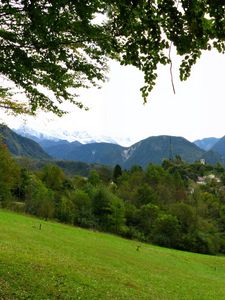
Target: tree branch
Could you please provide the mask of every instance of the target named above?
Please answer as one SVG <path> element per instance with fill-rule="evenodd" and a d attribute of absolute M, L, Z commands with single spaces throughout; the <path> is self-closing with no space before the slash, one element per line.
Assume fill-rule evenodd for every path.
<path fill-rule="evenodd" d="M 173 66 L 171 56 L 171 54 L 173 42 L 171 41 L 169 49 L 169 53 L 170 67 L 170 72 L 171 82 L 174 94 L 176 94 L 174 82 L 173 75 Z M 178 9 L 179 4 L 179 0 L 177 0 L 176 5 L 176 9 Z"/>
<path fill-rule="evenodd" d="M 176 94 L 174 83 L 173 76 L 173 71 L 172 67 L 173 68 L 171 56 L 172 45 L 172 41 L 171 41 L 169 49 L 169 53 L 170 67 L 170 72 L 171 82 L 174 94 Z"/>

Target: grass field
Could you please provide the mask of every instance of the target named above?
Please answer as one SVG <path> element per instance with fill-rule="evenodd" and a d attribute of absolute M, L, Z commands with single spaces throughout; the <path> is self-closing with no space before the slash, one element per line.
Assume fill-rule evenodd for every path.
<path fill-rule="evenodd" d="M 37 219 L 0 210 L 0 299 L 89 299 L 136 299 L 197 299 L 202 300 L 207 299 L 220 300 L 225 299 L 225 257 L 219 257 L 195 254 L 167 249 L 126 240 L 115 236 L 81 229 L 52 222 L 44 222 Z M 140 251 L 136 251 L 137 245 L 141 245 Z M 41 221 L 42 229 L 38 230 Z"/>

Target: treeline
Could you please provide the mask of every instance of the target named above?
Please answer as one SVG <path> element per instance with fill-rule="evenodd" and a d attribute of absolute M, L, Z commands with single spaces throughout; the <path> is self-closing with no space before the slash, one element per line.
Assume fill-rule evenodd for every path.
<path fill-rule="evenodd" d="M 87 178 L 79 176 L 69 177 L 57 166 L 53 164 L 46 165 L 41 171 L 32 172 L 25 168 L 19 166 L 11 156 L 5 146 L 0 144 L 0 206 L 35 215 L 45 219 L 52 218 L 62 222 L 96 230 L 114 233 L 128 238 L 156 244 L 162 246 L 202 253 L 216 254 L 225 252 L 225 168 L 220 165 L 212 166 L 199 163 L 186 164 L 178 156 L 172 161 L 165 160 L 161 167 L 150 164 L 144 171 L 140 166 L 135 166 L 129 170 L 122 170 L 117 164 L 111 174 L 92 170 Z"/>

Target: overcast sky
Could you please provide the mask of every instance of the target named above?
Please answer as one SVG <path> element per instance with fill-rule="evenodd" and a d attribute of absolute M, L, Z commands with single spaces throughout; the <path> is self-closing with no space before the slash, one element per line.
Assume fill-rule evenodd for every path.
<path fill-rule="evenodd" d="M 86 131 L 94 135 L 101 135 L 110 136 L 118 139 L 123 145 L 130 143 L 125 141 L 128 137 L 131 143 L 138 141 L 149 136 L 166 134 L 169 135 L 182 136 L 192 141 L 199 138 L 214 136 L 219 137 L 225 135 L 225 98 L 224 94 L 225 78 L 225 61 L 224 56 L 215 52 L 206 52 L 193 68 L 191 76 L 186 82 L 179 82 L 178 69 L 179 66 L 177 58 L 174 59 L 174 79 L 176 91 L 174 96 L 170 79 L 169 66 L 165 67 L 160 67 L 158 71 L 159 77 L 156 85 L 150 96 L 147 104 L 143 106 L 143 101 L 139 90 L 143 82 L 143 74 L 132 67 L 121 67 L 118 63 L 114 62 L 110 63 L 109 81 L 103 85 L 102 90 L 90 89 L 82 93 L 80 99 L 91 108 L 88 112 L 82 111 L 75 107 L 69 105 L 64 106 L 71 112 L 62 118 L 58 118 L 48 114 L 41 114 L 34 118 L 11 118 L 1 115 L 2 120 L 9 124 L 9 126 L 18 127 L 26 121 L 26 124 L 34 129 L 44 132 L 50 132 L 54 129 L 60 131 Z"/>

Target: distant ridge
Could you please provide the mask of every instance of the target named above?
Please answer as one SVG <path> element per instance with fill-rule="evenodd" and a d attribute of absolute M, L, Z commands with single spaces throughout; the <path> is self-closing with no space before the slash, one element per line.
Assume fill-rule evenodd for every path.
<path fill-rule="evenodd" d="M 225 158 L 225 136 L 223 137 L 216 142 L 218 143 L 214 143 L 216 144 L 210 149 L 224 156 Z"/>
<path fill-rule="evenodd" d="M 210 150 L 206 152 L 205 152 L 202 157 L 207 163 L 213 164 L 220 163 L 224 165 L 225 165 L 225 157 L 219 153 L 215 151 L 211 150 Z"/>
<path fill-rule="evenodd" d="M 121 164 L 123 163 L 123 157 L 122 153 L 126 148 L 116 144 L 108 143 L 92 143 L 88 144 L 82 145 L 78 147 L 75 144 L 74 146 L 70 148 L 68 152 L 64 152 L 64 156 L 63 158 L 67 160 L 76 160 L 85 162 L 90 163 L 94 163 L 110 165 Z"/>
<path fill-rule="evenodd" d="M 10 152 L 15 156 L 21 156 L 34 158 L 39 159 L 50 159 L 50 156 L 43 150 L 39 144 L 32 140 L 28 138 L 23 137 L 19 135 L 6 126 L 7 125 L 0 124 L 0 137 L 2 140 L 7 146 Z"/>
<path fill-rule="evenodd" d="M 45 151 L 50 155 L 53 157 L 61 159 L 63 159 L 68 156 L 68 152 L 70 152 L 70 150 L 80 146 L 82 145 L 81 143 L 77 141 L 71 142 L 71 143 L 65 140 L 53 141 L 43 140 L 45 141 L 41 141 L 40 144 Z"/>
<path fill-rule="evenodd" d="M 184 138 L 180 137 L 162 135 L 160 136 L 156 136 L 150 137 L 139 142 L 131 146 L 129 150 L 128 150 L 131 154 L 128 159 L 124 163 L 124 167 L 130 167 L 135 164 L 140 165 L 144 167 L 149 163 L 161 164 L 164 159 L 174 158 L 177 154 L 185 161 L 189 162 L 193 162 L 200 159 L 205 152 L 195 145 Z"/>
<path fill-rule="evenodd" d="M 219 138 L 211 137 L 207 138 L 205 138 L 194 141 L 193 143 L 199 147 L 200 148 L 206 151 L 211 150 L 214 145 L 220 140 Z"/>

